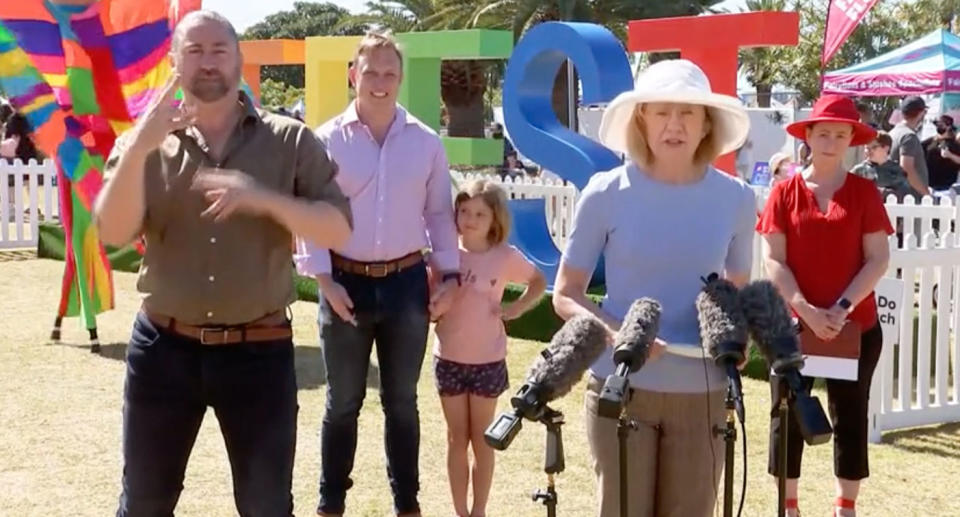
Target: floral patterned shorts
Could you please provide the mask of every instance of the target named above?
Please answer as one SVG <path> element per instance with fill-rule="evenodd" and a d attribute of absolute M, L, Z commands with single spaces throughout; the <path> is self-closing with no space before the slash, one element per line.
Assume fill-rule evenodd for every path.
<path fill-rule="evenodd" d="M 434 369 L 437 388 L 441 397 L 460 395 L 466 393 L 489 398 L 496 398 L 509 388 L 506 360 L 483 364 L 465 364 L 434 357 Z"/>

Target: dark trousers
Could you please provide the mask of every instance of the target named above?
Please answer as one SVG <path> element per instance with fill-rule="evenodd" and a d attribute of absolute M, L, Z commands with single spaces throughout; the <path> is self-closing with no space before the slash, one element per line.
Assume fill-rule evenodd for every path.
<path fill-rule="evenodd" d="M 296 437 L 297 397 L 292 340 L 209 346 L 158 328 L 140 312 L 136 319 L 128 348 L 123 413 L 123 487 L 117 517 L 171 517 L 182 489 L 185 467 L 208 405 L 213 408 L 220 425 L 231 467 L 235 501 L 240 516 L 291 516 L 293 509 L 291 486 Z"/>
<path fill-rule="evenodd" d="M 834 472 L 837 477 L 849 480 L 860 480 L 869 476 L 867 447 L 868 437 L 868 405 L 871 381 L 882 350 L 882 330 L 879 324 L 864 332 L 861 337 L 861 350 L 858 368 L 858 381 L 827 379 L 828 407 L 834 431 Z M 770 378 L 772 405 L 768 467 L 769 474 L 777 476 L 779 467 L 779 438 L 780 434 L 779 401 L 785 387 L 776 375 Z M 787 477 L 793 479 L 800 477 L 804 443 L 791 405 L 788 419 Z M 809 391 L 814 382 L 814 378 L 804 377 L 805 385 Z"/>
<path fill-rule="evenodd" d="M 397 513 L 419 511 L 417 495 L 419 488 L 419 417 L 417 407 L 417 386 L 425 351 L 429 320 L 428 309 L 429 298 L 425 265 L 420 264 L 380 279 L 333 270 L 333 278 L 346 289 L 353 302 L 357 326 L 344 322 L 320 296 L 320 334 L 326 368 L 327 396 L 321 435 L 321 467 L 318 509 L 326 513 L 344 513 L 347 490 L 353 485 L 351 477 L 357 443 L 357 419 L 364 400 L 370 355 L 375 341 L 380 375 L 380 398 L 385 418 L 385 439 L 387 471 Z"/>

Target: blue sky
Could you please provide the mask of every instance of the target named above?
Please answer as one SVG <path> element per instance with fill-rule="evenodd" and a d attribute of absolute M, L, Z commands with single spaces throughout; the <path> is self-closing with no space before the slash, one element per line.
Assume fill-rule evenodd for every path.
<path fill-rule="evenodd" d="M 291 10 L 295 0 L 273 0 L 268 2 L 264 1 L 244 0 L 204 0 L 203 4 L 205 8 L 217 11 L 225 15 L 235 26 L 238 31 L 242 31 L 261 20 L 268 15 L 278 11 Z M 333 2 L 344 7 L 353 12 L 362 12 L 367 0 L 333 0 Z M 717 6 L 733 9 L 741 7 L 745 4 L 745 0 L 726 0 Z"/>

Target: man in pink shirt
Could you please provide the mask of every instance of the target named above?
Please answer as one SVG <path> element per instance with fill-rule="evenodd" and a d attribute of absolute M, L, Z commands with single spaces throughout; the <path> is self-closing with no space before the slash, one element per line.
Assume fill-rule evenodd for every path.
<path fill-rule="evenodd" d="M 320 335 L 326 367 L 327 399 L 321 434 L 321 466 L 318 515 L 342 515 L 357 444 L 357 420 L 364 398 L 370 353 L 376 341 L 380 378 L 380 396 L 385 416 L 387 468 L 397 515 L 419 516 L 418 491 L 419 420 L 415 395 L 425 351 L 431 307 L 440 312 L 451 303 L 459 282 L 459 256 L 447 159 L 439 135 L 395 103 L 402 77 L 402 56 L 393 39 L 370 33 L 360 42 L 349 76 L 357 91 L 356 100 L 342 113 L 316 130 L 338 167 L 337 183 L 350 200 L 355 230 L 343 249 L 322 249 L 298 240 L 298 269 L 304 274 L 316 275 L 322 295 L 320 305 Z M 442 283 L 430 296 L 423 250 L 430 247 L 429 266 Z"/>

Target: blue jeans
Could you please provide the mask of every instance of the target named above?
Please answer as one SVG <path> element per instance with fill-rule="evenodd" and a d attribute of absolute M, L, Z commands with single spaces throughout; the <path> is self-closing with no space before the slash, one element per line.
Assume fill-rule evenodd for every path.
<path fill-rule="evenodd" d="M 293 345 L 291 338 L 275 341 L 204 347 L 197 341 L 159 329 L 141 313 L 136 318 L 128 348 L 123 413 L 123 475 L 118 517 L 172 517 L 183 485 L 185 467 L 208 405 L 213 407 L 223 435 L 232 472 L 235 503 L 241 517 L 292 517 L 293 505 L 291 486 L 296 437 L 297 401 Z"/>
<path fill-rule="evenodd" d="M 353 302 L 357 326 L 344 322 L 320 296 L 320 337 L 326 366 L 327 396 L 321 435 L 321 467 L 318 509 L 326 513 L 344 513 L 347 490 L 354 484 L 350 478 L 357 444 L 357 420 L 366 392 L 366 381 L 370 355 L 375 341 L 380 373 L 380 398 L 385 417 L 385 441 L 388 475 L 397 513 L 419 512 L 418 491 L 419 417 L 417 407 L 417 386 L 425 351 L 429 320 L 428 308 L 429 298 L 425 264 L 420 264 L 382 278 L 373 278 L 334 270 L 332 279 L 344 286 Z"/>

